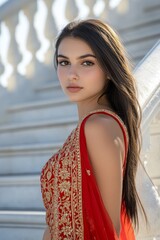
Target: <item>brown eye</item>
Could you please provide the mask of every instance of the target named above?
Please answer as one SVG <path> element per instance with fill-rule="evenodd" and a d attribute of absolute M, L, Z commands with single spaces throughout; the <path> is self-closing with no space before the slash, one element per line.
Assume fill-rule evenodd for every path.
<path fill-rule="evenodd" d="M 65 60 L 61 61 L 58 61 L 58 65 L 65 66 L 69 64 L 69 62 Z"/>
<path fill-rule="evenodd" d="M 90 66 L 94 65 L 94 63 L 90 61 L 87 61 L 83 62 L 83 65 L 86 66 Z"/>

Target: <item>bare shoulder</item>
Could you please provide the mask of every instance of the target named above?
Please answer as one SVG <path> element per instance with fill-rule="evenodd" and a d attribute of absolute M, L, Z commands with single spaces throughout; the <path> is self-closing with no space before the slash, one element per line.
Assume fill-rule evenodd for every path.
<path fill-rule="evenodd" d="M 122 165 L 124 161 L 125 150 L 125 146 L 123 133 L 121 128 L 117 121 L 112 117 L 108 115 L 102 114 L 94 114 L 89 117 L 86 122 L 84 129 L 85 133 L 88 152 L 90 156 L 91 161 L 96 161 L 96 158 L 93 156 L 97 156 L 97 160 L 101 154 L 110 156 L 110 159 L 113 159 L 113 155 L 119 155 Z"/>
<path fill-rule="evenodd" d="M 119 137 L 122 141 L 123 143 L 123 133 L 121 128 L 117 121 L 112 117 L 108 115 L 104 114 L 92 114 L 87 120 L 85 125 L 85 129 L 86 137 L 89 138 L 93 137 L 94 135 L 101 136 L 105 135 L 106 139 L 111 140 L 115 139 L 115 137 Z"/>

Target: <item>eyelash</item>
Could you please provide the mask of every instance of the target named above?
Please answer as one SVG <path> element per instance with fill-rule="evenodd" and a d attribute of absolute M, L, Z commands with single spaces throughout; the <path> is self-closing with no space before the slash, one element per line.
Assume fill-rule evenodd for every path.
<path fill-rule="evenodd" d="M 66 66 L 69 65 L 69 61 L 63 60 L 64 61 L 60 61 L 59 60 L 58 65 L 62 66 Z M 84 66 L 92 66 L 95 64 L 93 62 L 89 61 L 86 61 L 82 62 L 83 67 Z M 88 63 L 86 64 L 84 65 L 84 63 Z M 62 64 L 65 63 L 64 65 Z"/>
<path fill-rule="evenodd" d="M 63 61 L 59 61 L 58 64 L 59 65 L 64 66 L 68 65 L 68 61 L 64 60 Z M 65 65 L 62 64 L 65 63 Z M 66 65 L 66 63 L 67 63 L 67 64 Z"/>

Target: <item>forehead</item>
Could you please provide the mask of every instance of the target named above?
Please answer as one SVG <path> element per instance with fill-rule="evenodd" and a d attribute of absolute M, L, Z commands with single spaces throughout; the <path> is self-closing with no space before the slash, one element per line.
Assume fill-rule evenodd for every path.
<path fill-rule="evenodd" d="M 85 54 L 88 53 L 92 53 L 93 55 L 93 52 L 91 48 L 88 43 L 83 40 L 79 38 L 69 37 L 67 37 L 63 39 L 60 43 L 58 49 L 58 54 L 63 54 L 61 53 L 68 55 L 73 54 L 73 53 L 77 55 Z"/>

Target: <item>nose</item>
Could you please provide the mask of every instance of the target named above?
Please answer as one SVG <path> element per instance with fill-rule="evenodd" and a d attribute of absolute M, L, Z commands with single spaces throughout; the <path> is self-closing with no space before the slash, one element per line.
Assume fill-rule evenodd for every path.
<path fill-rule="evenodd" d="M 76 79 L 74 80 L 78 79 L 78 72 L 76 67 L 71 65 L 68 72 L 68 78 L 71 80 Z"/>

